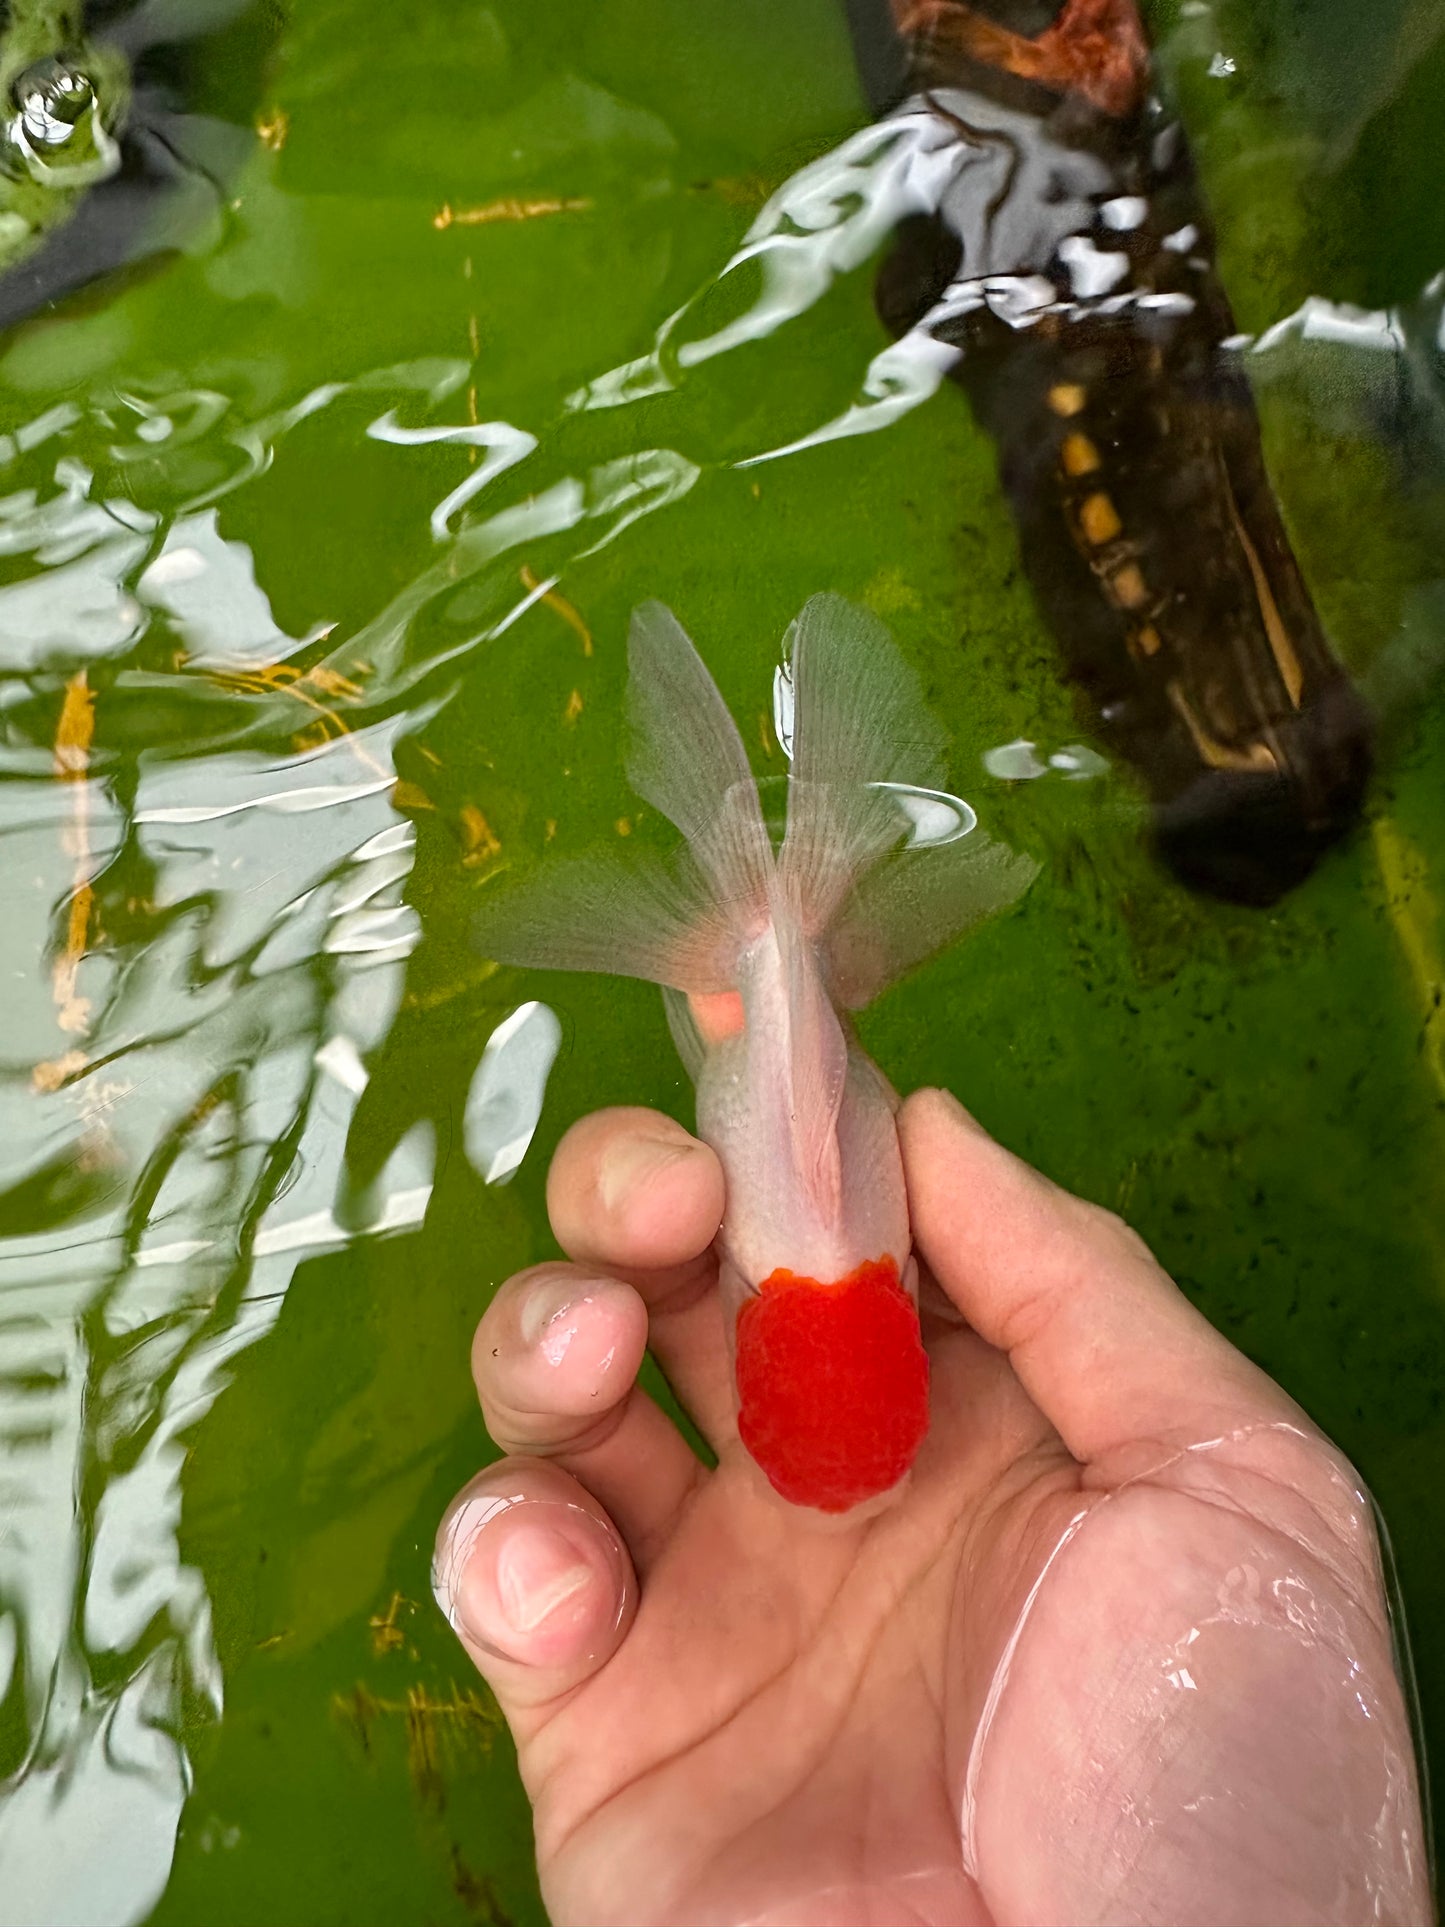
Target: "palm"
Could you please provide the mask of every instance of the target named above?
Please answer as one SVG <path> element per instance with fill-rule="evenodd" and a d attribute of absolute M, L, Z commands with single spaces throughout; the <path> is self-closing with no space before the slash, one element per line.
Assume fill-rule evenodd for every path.
<path fill-rule="evenodd" d="M 586 1584 L 555 1596 L 523 1662 L 479 1645 L 500 1594 L 495 1576 L 475 1583 L 458 1625 L 503 1699 L 533 1801 L 542 1889 L 557 1922 L 769 1923 L 769 1927 L 1117 1918 L 1190 1920 L 1426 1918 L 1423 1869 L 1399 1847 L 1419 1837 L 1407 1726 L 1392 1668 L 1368 1512 L 1345 1467 L 1283 1396 L 1188 1311 L 1127 1232 L 1045 1186 L 1008 1161 L 965 1174 L 979 1208 L 965 1262 L 994 1272 L 994 1294 L 965 1286 L 957 1253 L 940 1234 L 958 1198 L 913 1182 L 933 1150 L 904 1109 L 915 1230 L 946 1290 L 925 1286 L 925 1332 L 932 1361 L 932 1429 L 908 1488 L 872 1519 L 820 1526 L 774 1500 L 736 1441 L 714 1277 L 704 1247 L 719 1206 L 697 1172 L 663 1174 L 599 1226 L 596 1153 L 638 1114 L 590 1120 L 559 1153 L 550 1194 L 556 1231 L 584 1274 L 524 1273 L 500 1292 L 478 1334 L 476 1366 L 489 1426 L 505 1444 L 562 1458 L 583 1484 L 534 1459 L 509 1462 L 534 1503 L 616 1521 L 639 1577 L 641 1602 L 606 1622 Z M 629 1385 L 647 1335 L 720 1456 L 707 1475 L 656 1407 L 634 1390 L 619 1400 L 607 1372 Z M 1385 1876 L 1357 1852 L 1343 1883 L 1338 1867 L 1351 1813 L 1369 1816 L 1371 1852 L 1396 1851 Z M 528 1296 L 564 1303 L 542 1323 L 543 1372 Z M 1102 1320 L 1089 1295 L 1112 1269 L 1114 1299 Z M 627 1285 L 596 1281 L 599 1260 Z"/>
<path fill-rule="evenodd" d="M 966 1331 L 932 1335 L 934 1432 L 904 1500 L 863 1526 L 809 1529 L 771 1502 L 737 1446 L 695 1498 L 647 1576 L 637 1621 L 617 1659 L 563 1706 L 519 1734 L 523 1772 L 537 1791 L 536 1834 L 545 1889 L 558 1917 L 593 1921 L 639 1919 L 630 1848 L 646 1840 L 656 1920 L 815 1920 L 822 1895 L 848 1919 L 987 1918 L 961 1860 L 958 1808 L 971 1734 L 1006 1625 L 1034 1576 L 1033 1547 L 1053 1544 L 1077 1505 L 1076 1467 L 999 1356 Z M 1011 1492 L 1005 1514 L 986 1510 L 988 1494 Z M 607 1735 L 606 1771 L 598 1773 L 598 1735 Z"/>

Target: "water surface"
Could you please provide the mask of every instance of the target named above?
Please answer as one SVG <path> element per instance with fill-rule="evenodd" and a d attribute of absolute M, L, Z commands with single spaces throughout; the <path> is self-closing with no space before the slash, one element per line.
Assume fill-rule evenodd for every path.
<path fill-rule="evenodd" d="M 992 452 L 958 392 L 916 367 L 880 392 L 871 266 L 888 225 L 851 140 L 867 123 L 840 10 L 822 1 L 429 6 L 424 23 L 333 0 L 286 23 L 255 119 L 261 130 L 219 216 L 174 253 L 0 340 L 0 965 L 7 983 L 0 1092 L 0 1922 L 539 1921 L 526 1808 L 503 1729 L 428 1598 L 430 1538 L 444 1502 L 487 1453 L 467 1371 L 467 1340 L 496 1280 L 551 1251 L 541 1192 L 550 1148 L 579 1111 L 609 1101 L 691 1108 L 652 989 L 491 968 L 468 935 L 478 891 L 549 853 L 662 832 L 626 788 L 618 745 L 628 610 L 659 595 L 698 638 L 766 773 L 784 769 L 770 723 L 771 673 L 785 622 L 820 587 L 865 600 L 892 624 L 953 731 L 952 787 L 1043 866 L 1027 901 L 864 1014 L 863 1041 L 900 1087 L 941 1080 L 1052 1177 L 1127 1214 L 1202 1308 L 1357 1458 L 1390 1523 L 1430 1733 L 1443 1730 L 1445 1322 L 1445 877 L 1440 293 L 1445 237 L 1430 181 L 1445 78 L 1439 22 L 1404 0 L 1368 23 L 1334 0 L 1286 8 L 1158 4 L 1151 21 L 1195 140 L 1286 516 L 1336 645 L 1381 709 L 1380 771 L 1361 830 L 1271 913 L 1191 898 L 1150 857 L 1138 783 L 1100 753 L 1027 594 Z"/>

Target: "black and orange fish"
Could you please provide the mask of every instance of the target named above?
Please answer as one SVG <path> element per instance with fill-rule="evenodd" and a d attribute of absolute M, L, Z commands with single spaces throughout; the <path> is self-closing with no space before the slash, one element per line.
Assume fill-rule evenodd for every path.
<path fill-rule="evenodd" d="M 1371 765 L 1370 713 L 1333 652 L 1292 548 L 1263 460 L 1258 416 L 1239 362 L 1223 348 L 1237 329 L 1213 259 L 1211 230 L 1183 130 L 1154 89 L 1148 47 L 1132 0 L 890 0 L 848 0 L 855 43 L 876 110 L 921 104 L 956 131 L 960 161 L 938 212 L 905 222 L 878 280 L 879 313 L 898 334 L 920 324 L 963 351 L 953 371 L 996 443 L 1033 590 L 1074 677 L 1092 700 L 1100 732 L 1143 776 L 1154 804 L 1157 841 L 1168 863 L 1187 883 L 1228 899 L 1266 905 L 1297 883 L 1357 818 Z"/>

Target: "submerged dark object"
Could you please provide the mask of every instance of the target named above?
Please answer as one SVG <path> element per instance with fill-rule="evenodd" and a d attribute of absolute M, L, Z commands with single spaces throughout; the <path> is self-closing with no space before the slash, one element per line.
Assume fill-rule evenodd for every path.
<path fill-rule="evenodd" d="M 166 7 L 149 0 L 125 6 L 112 0 L 9 0 L 0 34 L 0 328 L 8 327 L 107 273 L 178 245 L 221 212 L 231 179 L 256 141 L 248 122 L 259 98 L 265 59 L 279 26 L 279 11 L 267 0 L 180 0 Z"/>
<path fill-rule="evenodd" d="M 996 443 L 1033 590 L 1075 678 L 1093 700 L 1102 734 L 1142 773 L 1151 794 L 1160 853 L 1185 882 L 1227 899 L 1267 905 L 1300 881 L 1357 818 L 1371 765 L 1370 714 L 1331 649 L 1288 539 L 1264 466 L 1257 415 L 1245 376 L 1222 348 L 1236 328 L 1213 262 L 1209 226 L 1182 129 L 1151 92 L 1147 47 L 1132 0 L 989 0 L 988 9 L 939 0 L 849 0 L 855 43 L 879 111 L 910 98 L 956 129 L 961 159 L 937 213 L 905 222 L 878 282 L 879 313 L 897 334 L 919 325 L 962 351 L 953 371 Z"/>

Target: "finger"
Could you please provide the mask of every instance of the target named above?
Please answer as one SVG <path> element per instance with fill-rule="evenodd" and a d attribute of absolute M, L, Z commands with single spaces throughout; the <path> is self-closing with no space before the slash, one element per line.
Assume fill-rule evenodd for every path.
<path fill-rule="evenodd" d="M 736 1429 L 731 1377 L 716 1286 L 717 1268 L 712 1246 L 723 1216 L 724 1180 L 716 1154 L 664 1115 L 636 1107 L 597 1112 L 573 1125 L 558 1146 L 548 1178 L 548 1207 L 554 1233 L 571 1258 L 631 1282 L 648 1307 L 650 1347 L 681 1401 L 716 1451 L 735 1438 Z"/>
<path fill-rule="evenodd" d="M 478 1328 L 472 1351 L 473 1372 L 489 1434 L 503 1451 L 547 1457 L 577 1476 L 611 1513 L 644 1570 L 706 1472 L 672 1422 L 635 1383 L 647 1341 L 648 1315 L 641 1298 L 630 1285 L 565 1264 L 548 1264 L 514 1276 L 499 1289 Z"/>
<path fill-rule="evenodd" d="M 1063 1191 L 991 1139 L 948 1093 L 920 1090 L 903 1104 L 899 1122 L 914 1237 L 938 1281 L 984 1340 L 1006 1352 L 1021 1382 L 1078 1460 L 1089 1461 L 1134 1443 L 1210 1437 L 1240 1426 L 1284 1418 L 1300 1424 L 1304 1417 L 1279 1388 L 1231 1346 L 1181 1294 L 1138 1238 L 1117 1217 Z"/>
<path fill-rule="evenodd" d="M 460 1492 L 443 1517 L 435 1543 L 432 1578 L 436 1600 L 512 1724 L 575 1688 L 603 1666 L 624 1638 L 636 1604 L 637 1584 L 622 1540 L 596 1498 L 556 1466 L 515 1458 L 487 1468 Z"/>

